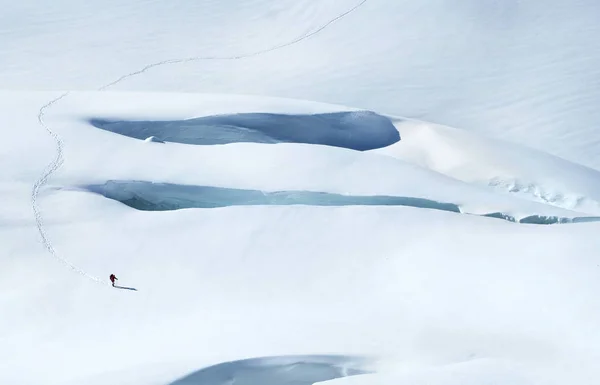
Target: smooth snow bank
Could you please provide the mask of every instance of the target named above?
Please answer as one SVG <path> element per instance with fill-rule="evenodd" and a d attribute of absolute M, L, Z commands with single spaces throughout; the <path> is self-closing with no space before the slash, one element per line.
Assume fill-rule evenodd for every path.
<path fill-rule="evenodd" d="M 356 111 L 306 115 L 294 115 L 267 113 L 243 113 L 203 117 L 178 121 L 117 121 L 98 118 L 91 119 L 90 123 L 96 127 L 138 139 L 153 137 L 160 141 L 190 144 L 209 145 L 242 142 L 269 143 L 303 143 L 327 145 L 359 150 L 369 150 L 390 145 L 400 140 L 399 134 L 389 119 L 370 111 Z"/>
<path fill-rule="evenodd" d="M 529 361 L 559 373 L 563 362 L 596 352 L 598 308 L 597 251 L 597 224 L 570 226 L 514 226 L 507 222 L 406 207 L 231 207 L 214 210 L 190 210 L 159 212 L 136 211 L 88 194 L 64 191 L 46 195 L 44 207 L 56 217 L 69 216 L 71 221 L 48 226 L 56 249 L 90 272 L 101 275 L 116 271 L 123 283 L 139 289 L 133 293 L 97 287 L 58 270 L 55 276 L 45 276 L 40 285 L 53 289 L 41 295 L 17 278 L 15 284 L 27 298 L 8 299 L 10 314 L 0 320 L 0 326 L 13 325 L 5 340 L 29 360 L 0 362 L 0 371 L 12 376 L 54 351 L 56 359 L 77 363 L 77 370 L 58 373 L 52 362 L 45 362 L 25 378 L 40 378 L 41 374 L 53 373 L 55 379 L 69 379 L 101 369 L 130 368 L 144 363 L 208 358 L 229 354 L 222 362 L 248 357 L 305 352 L 388 355 L 402 351 L 407 358 L 426 361 L 432 356 L 443 360 L 461 360 L 473 355 L 508 358 L 534 369 Z M 33 300 L 56 304 L 39 318 L 26 318 Z M 41 342 L 33 346 L 22 343 L 24 333 Z M 36 264 L 32 270 L 47 268 Z M 80 347 L 84 337 L 87 349 Z"/>
<path fill-rule="evenodd" d="M 475 359 L 457 363 L 434 365 L 419 365 L 412 367 L 408 363 L 397 362 L 395 368 L 388 367 L 386 371 L 349 378 L 342 378 L 322 382 L 318 385 L 398 385 L 402 384 L 419 385 L 480 385 L 484 384 L 503 385 L 537 385 L 548 384 L 547 379 L 524 372 L 522 367 L 517 362 L 509 362 L 497 359 Z"/>
<path fill-rule="evenodd" d="M 360 358 L 339 356 L 307 356 L 287 356 L 256 358 L 223 363 L 200 370 L 175 381 L 169 385 L 262 385 L 312 385 L 318 382 L 369 373 L 370 372 L 362 368 L 364 359 Z"/>
<path fill-rule="evenodd" d="M 37 197 L 45 231 L 56 253 L 89 274 L 78 276 L 61 264 L 40 244 L 31 209 L 31 188 L 57 154 L 55 144 L 37 120 L 40 107 L 58 95 L 1 92 L 5 107 L 0 114 L 0 127 L 6 128 L 6 146 L 0 146 L 0 181 L 6 204 L 2 209 L 0 272 L 0 340 L 7 349 L 0 349 L 0 384 L 92 384 L 163 385 L 210 365 L 247 358 L 296 354 L 337 354 L 393 356 L 419 364 L 459 362 L 480 356 L 521 364 L 526 375 L 540 373 L 559 380 L 542 385 L 593 384 L 598 375 L 599 339 L 598 223 L 569 226 L 517 226 L 506 221 L 410 207 L 380 206 L 246 206 L 154 212 L 134 210 L 122 204 L 88 192 L 72 191 L 73 186 L 100 184 L 110 180 L 128 180 L 271 191 L 321 191 L 339 194 L 412 196 L 443 202 L 447 201 L 488 212 L 491 208 L 528 213 L 573 212 L 476 186 L 388 155 L 324 146 L 290 143 L 276 144 L 238 143 L 216 146 L 146 143 L 95 128 L 85 120 L 90 116 L 115 116 L 137 119 L 186 119 L 210 114 L 258 111 L 292 113 L 334 112 L 348 109 L 295 101 L 207 95 L 73 93 L 48 109 L 43 121 L 62 138 L 64 162 Z M 123 286 L 138 288 L 137 292 L 93 284 L 90 276 L 106 278 L 114 272 Z"/>
<path fill-rule="evenodd" d="M 401 118 L 392 118 L 403 139 L 402 141 L 382 149 L 375 150 L 375 152 L 392 156 L 465 182 L 491 187 L 500 192 L 506 192 L 527 199 L 546 204 L 596 215 L 600 214 L 600 172 L 533 149 L 489 138 L 459 129 Z"/>
<path fill-rule="evenodd" d="M 33 2 L 5 1 L 0 16 L 0 87 L 10 89 L 95 89 L 154 64 L 163 63 L 115 85 L 119 90 L 230 93 L 282 96 L 339 103 L 392 114 L 415 117 L 488 134 L 535 147 L 599 169 L 600 165 L 600 108 L 600 86 L 600 51 L 598 47 L 600 4 L 597 0 L 534 0 L 524 1 L 464 0 L 457 2 L 446 0 L 322 0 L 249 0 L 207 0 L 200 2 L 166 2 L 99 0 L 58 0 L 44 8 Z M 174 59 L 198 58 L 184 63 L 169 64 Z M 308 39 L 302 38 L 318 31 Z"/>

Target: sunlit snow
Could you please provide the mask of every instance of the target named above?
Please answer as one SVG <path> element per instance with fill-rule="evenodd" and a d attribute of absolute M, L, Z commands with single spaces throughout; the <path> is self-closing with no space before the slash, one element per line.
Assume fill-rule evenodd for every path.
<path fill-rule="evenodd" d="M 599 4 L 593 1 L 300 0 L 104 1 L 61 0 L 47 3 L 3 1 L 0 16 L 0 194 L 0 385 L 100 385 L 309 385 L 317 383 L 336 385 L 594 385 L 600 375 L 600 236 L 600 169 Z M 108 278 L 113 272 L 119 278 L 114 288 Z"/>

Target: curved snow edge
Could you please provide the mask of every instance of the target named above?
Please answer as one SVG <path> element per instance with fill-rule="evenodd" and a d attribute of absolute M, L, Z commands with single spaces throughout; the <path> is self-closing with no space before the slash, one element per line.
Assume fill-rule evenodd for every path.
<path fill-rule="evenodd" d="M 134 120 L 91 118 L 87 122 L 96 128 L 142 140 L 150 138 L 160 142 L 172 142 L 193 145 L 212 145 L 244 142 L 263 143 L 298 143 L 323 145 L 346 148 L 361 151 L 371 150 L 389 146 L 401 140 L 399 132 L 388 118 L 371 111 L 342 111 L 338 112 L 309 114 L 291 114 L 256 112 L 250 113 L 236 113 L 204 116 L 190 119 L 158 121 L 154 120 Z"/>
<path fill-rule="evenodd" d="M 600 217 L 567 217 L 543 215 L 532 213 L 520 217 L 503 212 L 477 213 L 466 212 L 460 205 L 447 202 L 440 202 L 428 199 L 415 197 L 376 195 L 369 196 L 349 195 L 311 191 L 279 191 L 269 192 L 265 191 L 208 186 L 186 185 L 140 181 L 131 181 L 111 180 L 101 184 L 77 186 L 78 190 L 88 191 L 122 203 L 134 209 L 145 211 L 166 211 L 196 208 L 209 209 L 236 206 L 271 205 L 346 206 L 401 206 L 435 210 L 504 220 L 512 223 L 541 225 L 595 222 L 600 221 Z"/>
<path fill-rule="evenodd" d="M 369 363 L 367 358 L 337 355 L 295 355 L 293 356 L 277 356 L 253 358 L 221 363 L 201 369 L 175 381 L 168 385 L 209 385 L 241 382 L 242 383 L 255 383 L 263 385 L 277 385 L 291 383 L 298 385 L 311 385 L 315 383 L 351 376 L 375 373 L 367 367 Z"/>

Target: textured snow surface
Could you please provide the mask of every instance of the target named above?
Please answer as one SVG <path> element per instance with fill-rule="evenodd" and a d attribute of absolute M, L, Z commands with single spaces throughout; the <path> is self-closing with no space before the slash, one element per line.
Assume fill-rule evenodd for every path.
<path fill-rule="evenodd" d="M 0 195 L 0 385 L 99 385 L 330 384 L 499 385 L 595 385 L 598 379 L 600 304 L 600 141 L 598 119 L 600 53 L 596 39 L 600 6 L 592 0 L 569 1 L 323 0 L 83 1 L 0 1 Z M 107 278 L 113 272 L 119 279 L 114 289 Z"/>

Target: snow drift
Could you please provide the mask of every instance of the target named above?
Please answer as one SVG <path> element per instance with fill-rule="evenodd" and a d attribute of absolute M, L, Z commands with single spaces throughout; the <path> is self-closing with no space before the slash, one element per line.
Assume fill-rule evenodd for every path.
<path fill-rule="evenodd" d="M 409 119 L 391 117 L 395 126 L 401 133 L 404 140 L 374 152 L 389 155 L 468 183 L 490 187 L 497 191 L 549 205 L 596 215 L 600 215 L 600 171 L 583 166 L 552 155 L 516 144 L 494 139 L 455 128 Z"/>
<path fill-rule="evenodd" d="M 575 372 L 578 380 L 595 371 L 594 331 L 600 318 L 597 291 L 597 223 L 560 226 L 520 226 L 506 221 L 558 222 L 586 214 L 508 194 L 398 155 L 401 145 L 419 143 L 408 136 L 386 148 L 367 151 L 302 143 L 235 143 L 201 146 L 178 143 L 147 143 L 91 126 L 86 116 L 119 116 L 131 121 L 177 121 L 232 112 L 231 99 L 240 113 L 308 114 L 352 111 L 344 107 L 279 99 L 206 95 L 73 92 L 46 110 L 42 120 L 60 139 L 64 162 L 39 190 L 38 202 L 44 232 L 55 255 L 40 246 L 31 209 L 31 188 L 50 160 L 57 159 L 55 150 L 36 118 L 40 107 L 58 95 L 5 93 L 5 124 L 20 128 L 0 150 L 7 163 L 0 180 L 9 205 L 2 208 L 4 221 L 0 232 L 7 257 L 2 259 L 0 290 L 0 336 L 8 349 L 0 350 L 0 378 L 10 384 L 29 384 L 51 377 L 56 385 L 97 384 L 118 381 L 124 385 L 164 385 L 195 374 L 201 379 L 214 372 L 197 370 L 252 357 L 329 354 L 377 356 L 434 368 L 479 357 L 505 360 L 542 385 L 556 385 L 544 380 Z M 304 364 L 237 373 L 237 382 L 256 377 L 286 381 L 285 372 L 314 382 L 317 371 L 330 379 L 337 371 Z M 207 205 L 222 207 L 184 210 L 134 210 L 121 203 L 141 197 L 145 204 L 164 204 L 168 208 Z M 464 376 L 475 381 L 492 379 L 495 367 L 466 366 Z M 574 168 L 566 161 L 553 163 L 557 184 Z M 114 272 L 125 290 L 93 284 Z M 454 150 L 465 156 L 473 153 L 467 140 L 456 140 Z M 425 209 L 425 203 L 449 204 L 450 211 Z M 396 199 L 394 207 L 371 202 L 381 197 Z M 52 256 L 75 266 L 82 274 L 74 275 Z M 70 371 L 57 371 L 56 361 L 74 363 Z M 456 210 L 506 219 L 456 214 Z M 480 165 L 482 176 L 496 172 Z M 289 199 L 303 204 L 276 205 Z M 441 380 L 452 375 L 441 369 Z M 224 365 L 231 374 L 237 367 Z"/>

